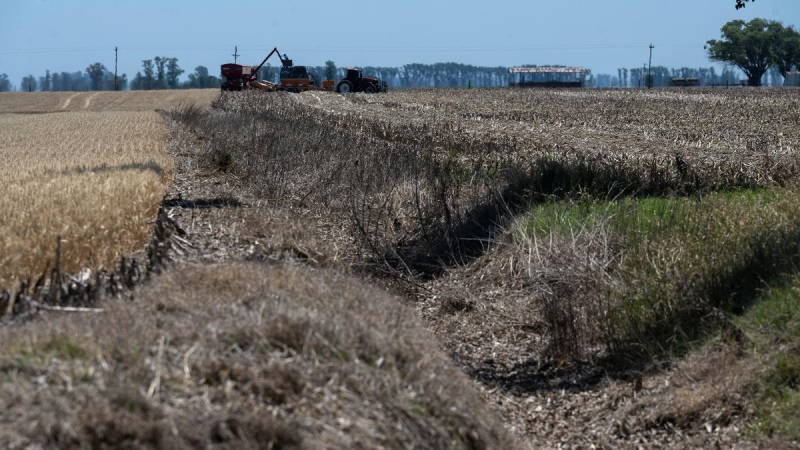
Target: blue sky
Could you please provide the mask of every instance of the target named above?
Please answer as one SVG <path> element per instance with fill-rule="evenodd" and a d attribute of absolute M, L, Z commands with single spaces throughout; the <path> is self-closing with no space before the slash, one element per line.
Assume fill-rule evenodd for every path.
<path fill-rule="evenodd" d="M 43 75 L 45 71 L 78 71 L 97 61 L 114 70 L 114 46 L 119 46 L 119 71 L 132 78 L 141 68 L 141 60 L 159 56 L 177 57 L 186 75 L 199 65 L 205 65 L 215 75 L 220 64 L 230 61 L 236 44 L 245 64 L 258 64 L 275 45 L 300 65 L 321 65 L 330 58 L 339 66 L 399 66 L 410 63 L 456 62 L 477 65 L 565 64 L 588 67 L 595 73 L 615 73 L 618 67 L 639 67 L 648 60 L 648 44 L 654 43 L 653 65 L 703 67 L 711 65 L 702 46 L 709 39 L 718 38 L 721 25 L 730 20 L 762 17 L 800 26 L 800 0 L 759 0 L 736 12 L 733 0 L 574 0 L 528 1 L 424 0 L 343 2 L 339 1 L 173 0 L 1 0 L 0 5 L 0 73 L 7 73 L 16 86 L 25 74 Z"/>

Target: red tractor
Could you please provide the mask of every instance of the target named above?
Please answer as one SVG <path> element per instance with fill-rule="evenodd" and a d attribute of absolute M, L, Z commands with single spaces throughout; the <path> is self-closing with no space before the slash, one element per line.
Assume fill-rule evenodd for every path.
<path fill-rule="evenodd" d="M 372 94 L 371 93 L 389 92 L 387 83 L 376 78 L 362 76 L 362 69 L 352 68 L 348 68 L 346 76 L 336 85 L 336 92 L 340 93 L 361 92 Z"/>

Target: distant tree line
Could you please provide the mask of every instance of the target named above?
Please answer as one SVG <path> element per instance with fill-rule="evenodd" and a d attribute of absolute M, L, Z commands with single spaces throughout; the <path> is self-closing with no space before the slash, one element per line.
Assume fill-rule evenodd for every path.
<path fill-rule="evenodd" d="M 739 84 L 739 74 L 732 68 L 726 65 L 720 73 L 715 67 L 702 68 L 691 68 L 687 67 L 679 68 L 670 68 L 663 66 L 653 66 L 649 72 L 651 87 L 667 87 L 672 85 L 672 78 L 697 78 L 699 86 L 716 86 L 735 85 Z M 606 88 L 613 87 L 644 87 L 648 85 L 648 68 L 640 67 L 636 68 L 621 68 L 617 70 L 617 74 L 599 74 L 595 76 L 594 87 Z"/>
<path fill-rule="evenodd" d="M 489 67 L 477 66 L 450 62 L 452 63 L 421 64 L 417 63 L 404 65 L 400 67 L 388 67 L 360 66 L 364 75 L 380 78 L 394 88 L 419 87 L 497 87 L 508 86 L 509 80 L 508 66 Z M 307 70 L 317 79 L 339 79 L 345 76 L 346 68 L 338 68 L 333 61 L 327 61 L 324 66 L 307 66 Z M 274 82 L 278 81 L 279 69 L 266 64 L 260 74 L 261 78 Z M 527 67 L 536 67 L 534 64 Z"/>
<path fill-rule="evenodd" d="M 101 63 L 93 63 L 83 72 L 51 72 L 47 70 L 45 75 L 37 77 L 30 75 L 23 77 L 20 86 L 20 91 L 77 91 L 100 90 L 112 90 L 116 89 L 121 90 L 127 89 L 128 80 L 125 74 L 118 76 L 116 80 L 113 73 L 108 71 Z M 12 86 L 6 74 L 0 74 L 0 91 L 10 91 Z"/>
<path fill-rule="evenodd" d="M 507 87 L 511 78 L 507 67 L 484 67 L 453 63 L 432 64 L 410 64 L 399 67 L 379 67 L 367 66 L 361 67 L 365 75 L 374 76 L 386 81 L 394 88 L 419 87 L 454 87 L 458 88 Z M 176 58 L 160 58 L 158 63 L 156 59 L 143 61 L 143 70 L 139 72 L 129 81 L 123 73 L 118 80 L 118 89 L 145 90 L 194 88 L 218 88 L 221 82 L 220 78 L 209 74 L 209 69 L 204 66 L 197 66 L 184 82 L 177 77 L 185 72 L 179 67 Z M 20 90 L 61 91 L 114 90 L 114 78 L 100 62 L 89 66 L 85 72 L 46 73 L 43 77 L 25 76 L 20 85 Z M 703 86 L 737 84 L 739 77 L 732 67 L 726 66 L 720 74 L 714 67 L 672 69 L 661 66 L 653 66 L 651 72 L 653 87 L 669 86 L 672 78 L 697 77 Z M 584 81 L 587 87 L 640 87 L 646 84 L 647 69 L 638 68 L 620 68 L 617 74 L 593 74 L 589 70 Z M 339 68 L 330 60 L 323 66 L 307 66 L 308 71 L 319 80 L 326 79 L 341 79 L 345 74 L 347 68 Z M 260 71 L 259 78 L 277 82 L 279 77 L 279 68 L 267 64 Z M 6 91 L 11 90 L 12 86 L 6 75 L 0 73 L 0 90 Z M 536 65 L 524 65 L 531 68 Z"/>
<path fill-rule="evenodd" d="M 28 75 L 22 78 L 19 87 L 19 91 L 48 91 L 131 90 L 167 89 L 190 88 L 215 88 L 220 86 L 220 79 L 210 75 L 208 69 L 203 66 L 196 67 L 194 73 L 188 75 L 188 81 L 179 82 L 179 76 L 185 72 L 179 67 L 177 58 L 157 57 L 150 60 L 143 61 L 143 72 L 138 72 L 133 80 L 129 81 L 126 74 L 120 74 L 115 78 L 114 73 L 108 70 L 103 64 L 98 62 L 90 65 L 84 71 L 68 72 L 52 72 L 48 70 L 41 76 Z M 7 74 L 1 73 L 0 78 L 0 92 L 11 91 L 13 86 Z"/>
<path fill-rule="evenodd" d="M 195 88 L 218 88 L 221 82 L 220 78 L 210 75 L 208 69 L 204 66 L 198 66 L 194 69 L 194 73 L 188 74 L 188 81 L 183 82 L 179 81 L 180 75 L 186 72 L 178 65 L 178 59 L 174 57 L 155 57 L 155 58 L 142 61 L 142 71 L 137 73 L 131 82 L 131 90 L 140 90 L 178 89 Z"/>

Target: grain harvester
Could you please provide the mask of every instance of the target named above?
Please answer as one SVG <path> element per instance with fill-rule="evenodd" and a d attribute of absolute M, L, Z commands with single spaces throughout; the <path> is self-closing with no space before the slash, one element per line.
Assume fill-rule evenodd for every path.
<path fill-rule="evenodd" d="M 294 66 L 293 61 L 286 56 L 281 54 L 276 47 L 269 53 L 259 65 L 254 68 L 250 66 L 229 63 L 221 65 L 221 73 L 226 81 L 222 83 L 221 90 L 240 90 L 252 88 L 267 91 L 279 91 L 300 92 L 308 90 L 332 90 L 335 83 L 333 80 L 324 80 L 319 84 L 305 66 Z M 276 53 L 281 62 L 280 80 L 278 84 L 269 81 L 257 79 L 258 72 L 268 60 Z"/>

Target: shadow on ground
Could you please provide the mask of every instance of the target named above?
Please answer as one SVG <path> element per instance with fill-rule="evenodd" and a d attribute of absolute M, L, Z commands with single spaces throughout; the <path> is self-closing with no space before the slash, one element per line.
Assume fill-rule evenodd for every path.
<path fill-rule="evenodd" d="M 166 207 L 178 207 L 186 209 L 205 209 L 214 208 L 237 207 L 243 206 L 243 203 L 237 199 L 228 197 L 219 197 L 215 198 L 210 198 L 188 199 L 179 198 L 165 199 L 162 204 Z"/>

